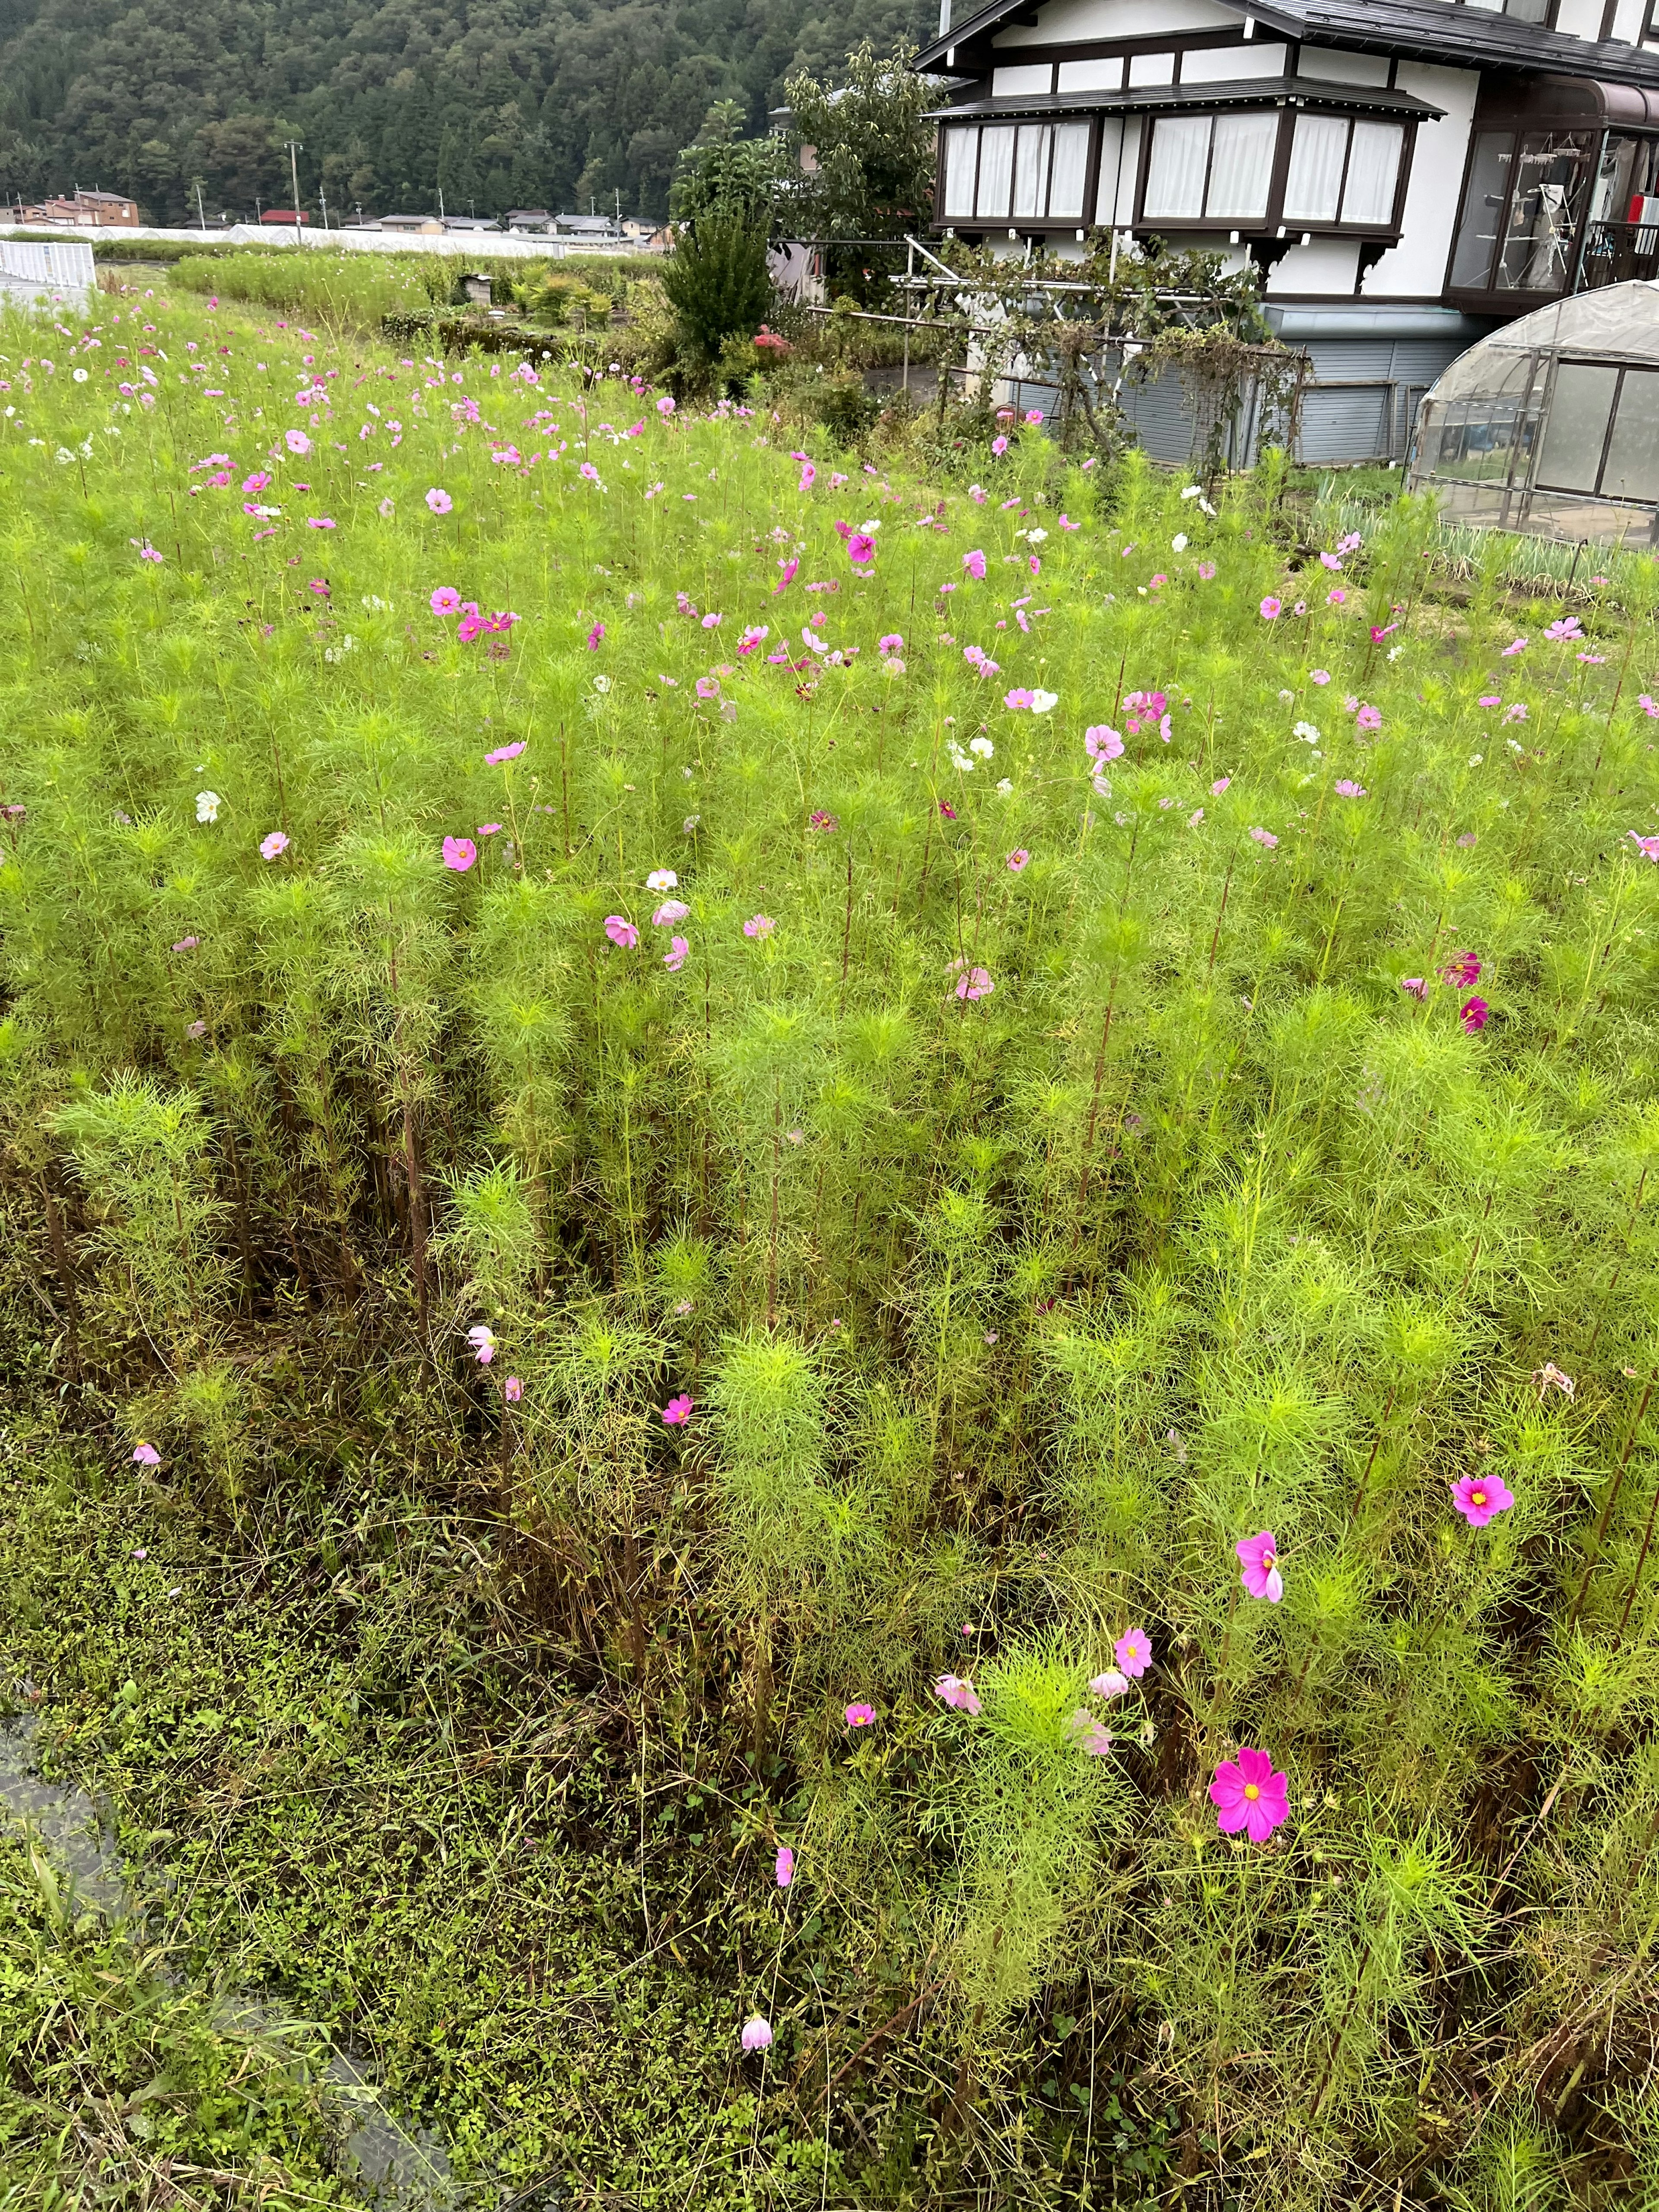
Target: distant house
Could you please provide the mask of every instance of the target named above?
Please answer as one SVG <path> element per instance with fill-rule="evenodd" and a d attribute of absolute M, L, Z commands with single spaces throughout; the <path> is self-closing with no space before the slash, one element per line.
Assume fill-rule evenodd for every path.
<path fill-rule="evenodd" d="M 622 244 L 627 242 L 623 229 L 611 216 L 572 215 L 562 213 L 556 218 L 556 235 L 592 243 Z"/>
<path fill-rule="evenodd" d="M 381 217 L 377 226 L 381 231 L 419 234 L 441 235 L 444 229 L 444 222 L 435 216 L 392 215 Z"/>
<path fill-rule="evenodd" d="M 142 221 L 137 203 L 123 195 L 77 189 L 71 196 L 51 198 L 38 204 L 22 209 L 21 222 L 97 228 L 111 227 L 137 228 Z"/>
<path fill-rule="evenodd" d="M 554 217 L 549 210 L 542 209 L 508 210 L 505 219 L 510 231 L 545 232 L 553 222 Z"/>
<path fill-rule="evenodd" d="M 442 229 L 450 233 L 464 232 L 497 231 L 500 226 L 494 218 L 480 218 L 471 216 L 447 216 L 442 221 Z"/>
<path fill-rule="evenodd" d="M 263 211 L 259 218 L 261 224 L 294 228 L 296 222 L 302 227 L 308 225 L 312 218 L 302 210 L 297 214 L 292 210 L 272 208 Z"/>

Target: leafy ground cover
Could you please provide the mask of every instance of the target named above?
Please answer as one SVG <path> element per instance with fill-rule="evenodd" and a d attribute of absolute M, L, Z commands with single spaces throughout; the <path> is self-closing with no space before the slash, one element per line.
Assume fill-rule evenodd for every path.
<path fill-rule="evenodd" d="M 1659 2190 L 1652 2100 L 1659 1806 L 1653 1545 L 1656 769 L 1651 568 L 1630 560 L 1572 616 L 1507 614 L 1496 551 L 1455 612 L 1425 594 L 1433 517 L 1401 504 L 1363 533 L 1302 544 L 1277 462 L 1207 498 L 1140 463 L 1071 466 L 1032 425 L 991 423 L 943 487 L 732 404 L 699 416 L 619 377 L 574 391 L 531 363 L 406 358 L 194 303 L 140 299 L 82 325 L 5 325 L 0 414 L 5 1357 L 11 1406 L 0 1540 L 15 1672 L 39 1686 L 44 1754 L 109 1794 L 132 1849 L 176 1870 L 169 1936 L 197 1979 L 267 1990 L 364 2042 L 471 2164 L 589 2203 L 1614 2204 Z"/>

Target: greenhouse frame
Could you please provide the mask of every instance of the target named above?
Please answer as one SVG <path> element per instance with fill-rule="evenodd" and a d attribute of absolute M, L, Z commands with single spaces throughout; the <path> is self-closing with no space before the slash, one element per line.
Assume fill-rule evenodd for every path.
<path fill-rule="evenodd" d="M 1630 281 L 1556 301 L 1498 330 L 1461 355 L 1443 374 L 1420 407 L 1409 477 L 1412 490 L 1434 490 L 1447 520 L 1533 533 L 1576 543 L 1646 549 L 1659 545 L 1659 281 Z"/>

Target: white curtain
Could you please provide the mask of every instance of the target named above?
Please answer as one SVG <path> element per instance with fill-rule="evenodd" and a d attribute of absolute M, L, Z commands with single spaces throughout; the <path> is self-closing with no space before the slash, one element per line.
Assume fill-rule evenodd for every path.
<path fill-rule="evenodd" d="M 1144 205 L 1145 219 L 1196 219 L 1203 215 L 1204 187 L 1212 120 L 1210 116 L 1159 118 L 1155 124 Z"/>
<path fill-rule="evenodd" d="M 1284 204 L 1285 221 L 1334 222 L 1337 217 L 1349 124 L 1346 118 L 1302 114 L 1297 118 Z"/>
<path fill-rule="evenodd" d="M 1213 149 L 1206 214 L 1217 219 L 1260 221 L 1266 216 L 1279 119 L 1274 111 L 1218 115 L 1215 119 Z"/>
<path fill-rule="evenodd" d="M 1127 128 L 1122 118 L 1107 114 L 1101 120 L 1101 143 L 1095 222 L 1103 226 L 1114 225 L 1118 219 L 1118 196 L 1121 184 L 1125 199 L 1125 220 L 1133 192 L 1139 154 L 1139 118 L 1133 118 Z"/>
<path fill-rule="evenodd" d="M 1006 219 L 1008 215 L 1016 131 L 1012 126 L 986 127 L 981 134 L 977 210 L 981 218 Z"/>
<path fill-rule="evenodd" d="M 974 212 L 974 178 L 979 131 L 977 126 L 957 126 L 945 130 L 945 169 L 944 214 L 946 219 L 971 217 Z"/>
<path fill-rule="evenodd" d="M 1040 218 L 1046 213 L 1047 175 L 1050 130 L 1048 125 L 1026 125 L 1018 129 L 1012 211 L 1016 218 Z"/>
<path fill-rule="evenodd" d="M 1341 218 L 1346 223 L 1384 224 L 1392 220 L 1404 130 L 1399 125 L 1355 122 Z"/>
<path fill-rule="evenodd" d="M 1048 212 L 1054 220 L 1081 221 L 1088 148 L 1089 125 L 1080 124 L 1056 126 L 1054 135 L 1054 155 Z"/>

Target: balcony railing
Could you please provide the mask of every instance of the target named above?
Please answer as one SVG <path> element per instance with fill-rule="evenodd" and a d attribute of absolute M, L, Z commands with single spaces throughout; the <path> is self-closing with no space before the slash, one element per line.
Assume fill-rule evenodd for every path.
<path fill-rule="evenodd" d="M 1659 276 L 1659 223 L 1601 222 L 1589 225 L 1577 288 L 1580 291 L 1598 289 L 1630 279 L 1649 281 Z"/>

